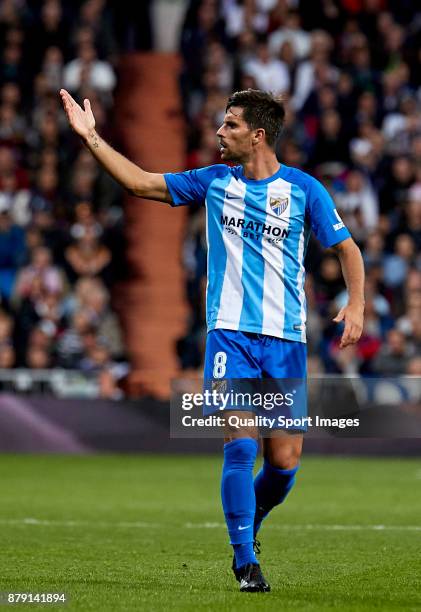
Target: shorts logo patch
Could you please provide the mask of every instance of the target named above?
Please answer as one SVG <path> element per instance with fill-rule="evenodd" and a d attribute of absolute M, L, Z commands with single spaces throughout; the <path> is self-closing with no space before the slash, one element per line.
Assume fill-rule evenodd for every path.
<path fill-rule="evenodd" d="M 286 198 L 274 197 L 270 197 L 270 206 L 273 212 L 278 216 L 280 216 L 286 209 L 289 203 L 289 201 L 288 197 Z"/>
<path fill-rule="evenodd" d="M 216 391 L 218 394 L 222 393 L 226 393 L 227 389 L 227 380 L 212 380 L 212 391 Z"/>

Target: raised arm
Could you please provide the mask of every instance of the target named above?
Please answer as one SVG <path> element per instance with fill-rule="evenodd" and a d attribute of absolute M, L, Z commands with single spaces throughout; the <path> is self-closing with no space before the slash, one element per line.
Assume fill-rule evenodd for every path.
<path fill-rule="evenodd" d="M 363 327 L 364 309 L 365 302 L 364 299 L 364 267 L 362 257 L 359 249 L 352 238 L 347 238 L 333 247 L 339 258 L 344 278 L 348 292 L 348 304 L 340 310 L 338 314 L 333 320 L 336 322 L 344 321 L 345 327 L 340 344 L 341 348 L 357 342 L 361 335 Z"/>
<path fill-rule="evenodd" d="M 95 119 L 88 99 L 84 99 L 84 110 L 65 89 L 61 89 L 60 94 L 69 123 L 72 128 L 81 138 L 86 146 L 97 160 L 112 177 L 118 182 L 131 194 L 137 196 L 169 203 L 172 202 L 163 174 L 146 172 L 138 166 L 116 151 L 99 136 L 95 129 Z"/>

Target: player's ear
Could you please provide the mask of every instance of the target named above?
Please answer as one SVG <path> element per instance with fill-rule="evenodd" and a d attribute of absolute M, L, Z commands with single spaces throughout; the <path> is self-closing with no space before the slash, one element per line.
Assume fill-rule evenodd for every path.
<path fill-rule="evenodd" d="M 253 131 L 252 141 L 254 145 L 261 143 L 264 140 L 265 136 L 265 131 L 263 128 L 259 128 Z"/>

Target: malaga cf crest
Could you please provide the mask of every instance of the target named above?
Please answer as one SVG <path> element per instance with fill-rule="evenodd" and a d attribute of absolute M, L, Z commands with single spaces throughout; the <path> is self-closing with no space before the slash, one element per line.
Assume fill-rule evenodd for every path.
<path fill-rule="evenodd" d="M 285 211 L 287 207 L 289 202 L 288 198 L 272 197 L 270 199 L 270 206 L 273 212 L 278 216 L 279 216 Z"/>
<path fill-rule="evenodd" d="M 225 379 L 221 380 L 217 380 L 213 379 L 212 382 L 212 391 L 216 391 L 218 394 L 227 392 L 227 380 Z"/>

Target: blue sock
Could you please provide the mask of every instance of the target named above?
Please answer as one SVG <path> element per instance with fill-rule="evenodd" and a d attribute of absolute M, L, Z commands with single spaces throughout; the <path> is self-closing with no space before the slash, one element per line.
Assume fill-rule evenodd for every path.
<path fill-rule="evenodd" d="M 257 475 L 254 481 L 254 485 L 256 500 L 256 511 L 254 521 L 254 537 L 257 533 L 263 520 L 273 508 L 283 502 L 293 486 L 295 482 L 295 475 L 299 466 L 289 470 L 285 470 L 274 467 L 267 461 L 265 460 L 262 468 Z"/>
<path fill-rule="evenodd" d="M 253 528 L 255 512 L 255 498 L 253 476 L 253 469 L 257 454 L 258 444 L 253 438 L 243 438 L 234 440 L 224 445 L 224 462 L 222 474 L 221 491 L 222 503 L 231 544 L 233 544 L 237 568 L 249 563 L 257 563 L 253 548 Z"/>

